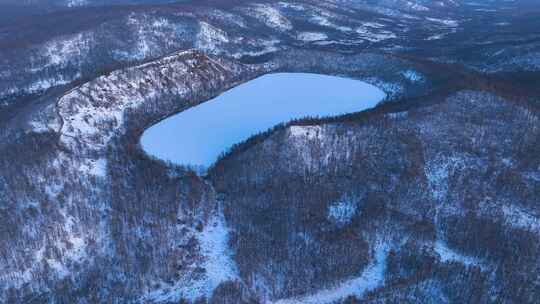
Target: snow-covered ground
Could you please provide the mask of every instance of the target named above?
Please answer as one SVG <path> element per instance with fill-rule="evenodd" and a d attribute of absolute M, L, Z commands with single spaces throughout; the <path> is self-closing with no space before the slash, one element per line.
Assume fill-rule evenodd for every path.
<path fill-rule="evenodd" d="M 146 152 L 156 157 L 180 164 L 196 166 L 209 166 L 224 152 L 235 144 L 243 141 L 280 123 L 303 117 L 320 117 L 337 115 L 360 111 L 373 107 L 385 97 L 385 93 L 376 87 L 363 82 L 344 78 L 310 74 L 279 73 L 263 76 L 233 89 L 212 100 L 178 114 L 154 126 L 145 132 L 141 141 Z"/>
<path fill-rule="evenodd" d="M 144 297 L 145 301 L 158 302 L 164 301 L 177 302 L 181 299 L 188 299 L 191 301 L 206 297 L 210 297 L 215 289 L 223 282 L 239 280 L 239 276 L 237 267 L 228 244 L 229 240 L 229 231 L 224 218 L 222 211 L 215 211 L 202 231 L 195 234 L 196 239 L 200 245 L 202 258 L 200 262 L 200 267 L 204 269 L 204 273 L 190 274 L 178 281 L 173 286 L 161 281 L 162 288 L 153 291 L 149 293 Z"/>
<path fill-rule="evenodd" d="M 341 226 L 349 223 L 357 212 L 357 200 L 354 198 L 348 197 L 344 197 L 338 201 L 333 203 L 329 206 L 328 215 L 328 219 L 337 224 Z"/>
<path fill-rule="evenodd" d="M 446 263 L 451 262 L 455 262 L 460 263 L 466 266 L 477 266 L 483 269 L 484 267 L 481 260 L 477 258 L 470 256 L 465 255 L 458 252 L 448 247 L 448 246 L 445 242 L 441 240 L 437 240 L 434 244 L 433 248 L 435 252 L 439 255 L 441 262 Z"/>

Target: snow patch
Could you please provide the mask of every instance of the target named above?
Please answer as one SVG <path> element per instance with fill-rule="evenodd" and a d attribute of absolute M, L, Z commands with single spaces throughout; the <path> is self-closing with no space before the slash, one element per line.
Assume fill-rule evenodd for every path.
<path fill-rule="evenodd" d="M 227 33 L 205 22 L 200 22 L 200 28 L 199 32 L 197 36 L 197 40 L 196 47 L 199 49 L 214 52 L 217 50 L 219 45 L 230 42 L 228 37 Z"/>
<path fill-rule="evenodd" d="M 79 7 L 88 5 L 88 0 L 70 0 L 67 2 L 67 6 L 71 8 L 75 7 Z"/>
<path fill-rule="evenodd" d="M 466 266 L 476 266 L 484 268 L 480 260 L 476 258 L 464 255 L 459 253 L 452 249 L 448 247 L 446 243 L 438 239 L 434 244 L 433 248 L 435 252 L 439 255 L 441 262 L 446 263 L 451 262 L 455 262 L 460 263 Z"/>
<path fill-rule="evenodd" d="M 430 18 L 429 17 L 425 19 L 429 20 L 428 21 L 442 25 L 449 27 L 457 27 L 459 26 L 459 22 L 455 20 L 448 19 Z"/>
<path fill-rule="evenodd" d="M 365 27 L 377 29 L 383 28 L 384 26 L 383 24 L 375 22 L 366 22 L 362 23 L 362 25 L 365 29 Z"/>
<path fill-rule="evenodd" d="M 301 138 L 305 138 L 309 140 L 313 140 L 319 137 L 322 130 L 322 126 L 291 126 L 289 129 L 290 134 L 292 137 Z"/>
<path fill-rule="evenodd" d="M 431 41 L 434 40 L 439 40 L 443 38 L 448 34 L 446 33 L 442 33 L 440 34 L 432 35 L 426 38 L 425 40 Z"/>
<path fill-rule="evenodd" d="M 400 111 L 402 112 L 399 112 L 389 113 L 384 116 L 391 118 L 392 119 L 406 119 L 408 116 L 409 115 L 408 111 Z"/>
<path fill-rule="evenodd" d="M 253 11 L 256 18 L 263 22 L 268 26 L 276 29 L 282 31 L 287 31 L 292 29 L 293 27 L 290 21 L 284 16 L 283 16 L 279 10 L 269 5 L 265 4 L 255 4 Z"/>
<path fill-rule="evenodd" d="M 197 237 L 201 245 L 202 253 L 206 258 L 204 264 L 203 264 L 206 271 L 208 283 L 207 295 L 209 295 L 220 283 L 236 279 L 239 277 L 237 268 L 228 245 L 229 237 L 229 231 L 225 224 L 225 220 L 223 215 L 220 211 L 219 214 L 213 216 L 200 235 Z"/>
<path fill-rule="evenodd" d="M 317 32 L 302 32 L 297 35 L 297 39 L 307 42 L 319 41 L 328 39 L 328 37 L 326 34 Z"/>
<path fill-rule="evenodd" d="M 406 1 L 404 4 L 407 8 L 411 10 L 423 12 L 431 10 L 428 7 L 421 5 L 415 2 L 410 1 Z"/>
<path fill-rule="evenodd" d="M 333 222 L 341 226 L 348 224 L 353 218 L 357 211 L 357 201 L 350 197 L 345 197 L 340 200 L 329 205 L 328 210 L 328 219 Z"/>
<path fill-rule="evenodd" d="M 404 77 L 411 82 L 415 83 L 416 82 L 420 82 L 424 80 L 424 76 L 418 72 L 414 70 L 406 70 L 401 73 L 403 77 Z"/>
<path fill-rule="evenodd" d="M 152 56 L 162 54 L 163 43 L 174 45 L 174 41 L 189 41 L 190 33 L 185 23 L 178 22 L 174 22 L 164 17 L 158 17 L 146 14 L 140 14 L 132 13 L 127 17 L 126 24 L 130 29 L 130 33 L 134 36 L 130 38 L 134 41 L 130 49 L 125 50 L 113 49 L 113 54 L 117 59 L 126 60 L 142 60 Z"/>
<path fill-rule="evenodd" d="M 107 160 L 102 158 L 103 159 L 83 159 L 79 164 L 79 172 L 83 173 L 84 174 L 99 177 L 105 177 L 107 172 Z"/>
<path fill-rule="evenodd" d="M 231 281 L 235 281 L 239 279 L 239 273 L 231 251 L 228 245 L 229 239 L 229 231 L 226 226 L 224 217 L 222 211 L 217 211 L 211 216 L 202 232 L 196 234 L 196 239 L 199 241 L 201 258 L 199 267 L 204 268 L 204 273 L 191 274 L 191 277 L 183 278 L 176 282 L 173 286 L 163 283 L 163 287 L 146 295 L 143 301 L 168 302 L 178 302 L 182 299 L 186 299 L 192 302 L 204 297 L 209 298 L 217 287 L 224 282 Z"/>
<path fill-rule="evenodd" d="M 74 35 L 60 38 L 46 43 L 43 47 L 42 52 L 48 60 L 48 62 L 43 68 L 50 66 L 64 66 L 71 62 L 78 62 L 88 55 L 92 46 L 94 38 L 93 33 L 78 33 Z"/>
<path fill-rule="evenodd" d="M 536 71 L 540 70 L 540 52 L 531 52 L 523 55 L 515 56 L 508 61 L 507 64 L 516 66 L 520 68 L 524 69 L 528 71 Z"/>
<path fill-rule="evenodd" d="M 245 47 L 241 50 L 232 56 L 238 59 L 244 56 L 253 56 L 253 57 L 275 52 L 281 49 L 279 45 L 281 41 L 276 39 L 267 40 L 265 39 L 251 39 L 248 41 L 243 43 Z"/>
<path fill-rule="evenodd" d="M 540 219 L 524 209 L 517 206 L 511 205 L 503 205 L 502 210 L 506 223 L 511 226 L 532 231 L 540 231 Z"/>
<path fill-rule="evenodd" d="M 356 33 L 361 37 L 359 38 L 372 42 L 379 42 L 384 40 L 397 38 L 397 36 L 393 33 L 389 31 L 379 30 L 376 32 L 371 28 L 370 28 L 362 26 L 356 29 Z"/>
<path fill-rule="evenodd" d="M 350 27 L 346 26 L 340 26 L 331 21 L 330 22 L 329 16 L 319 15 L 315 15 L 310 18 L 312 22 L 321 26 L 328 27 L 344 32 L 350 32 L 354 30 Z"/>

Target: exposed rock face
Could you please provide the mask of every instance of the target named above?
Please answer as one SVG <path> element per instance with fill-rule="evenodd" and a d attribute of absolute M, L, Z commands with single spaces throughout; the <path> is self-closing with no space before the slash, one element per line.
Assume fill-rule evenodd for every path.
<path fill-rule="evenodd" d="M 213 59 L 194 51 L 188 51 L 165 57 L 156 61 L 131 68 L 110 73 L 76 88 L 60 98 L 57 105 L 58 113 L 63 123 L 60 129 L 60 141 L 66 145 L 84 145 L 77 150 L 104 152 L 113 136 L 123 135 L 128 123 L 123 122 L 124 116 L 129 112 L 144 112 L 146 121 L 136 122 L 138 126 L 143 126 L 153 119 L 161 118 L 166 108 L 170 111 L 184 109 L 207 99 L 242 80 L 256 75 L 256 68 L 251 69 L 228 61 Z"/>
<path fill-rule="evenodd" d="M 534 56 L 538 44 L 533 27 L 538 22 L 516 12 L 517 4 L 506 3 L 508 15 L 493 1 L 471 9 L 471 4 L 455 1 L 307 1 L 252 1 L 154 6 L 74 10 L 53 15 L 76 25 L 51 30 L 51 18 L 39 18 L 16 31 L 0 26 L 0 112 L 0 303 L 366 303 L 535 303 L 538 295 L 540 215 L 540 128 Z M 139 135 L 151 124 L 211 98 L 233 86 L 263 74 L 276 71 L 311 72 L 346 76 L 374 83 L 386 91 L 391 100 L 372 111 L 328 120 L 301 121 L 255 137 L 228 153 L 203 179 L 188 169 L 148 158 L 138 146 Z M 515 22 L 522 38 L 510 39 L 506 30 L 476 27 L 487 20 L 492 23 Z M 497 73 L 486 76 L 473 70 Z M 478 59 L 492 53 L 489 61 Z"/>

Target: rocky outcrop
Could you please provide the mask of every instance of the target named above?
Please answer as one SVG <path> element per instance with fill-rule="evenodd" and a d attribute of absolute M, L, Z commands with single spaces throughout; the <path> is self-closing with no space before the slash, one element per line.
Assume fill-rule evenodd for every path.
<path fill-rule="evenodd" d="M 171 55 L 150 63 L 114 72 L 91 81 L 72 90 L 58 100 L 57 105 L 58 114 L 63 122 L 58 132 L 62 143 L 67 146 L 78 145 L 77 151 L 85 151 L 104 152 L 109 144 L 113 136 L 124 136 L 129 121 L 125 122 L 124 117 L 129 113 L 145 113 L 144 121 L 131 123 L 132 127 L 144 127 L 151 122 L 206 100 L 241 81 L 264 71 L 263 67 L 245 67 L 233 62 L 219 59 L 213 59 L 196 51 L 187 51 Z"/>

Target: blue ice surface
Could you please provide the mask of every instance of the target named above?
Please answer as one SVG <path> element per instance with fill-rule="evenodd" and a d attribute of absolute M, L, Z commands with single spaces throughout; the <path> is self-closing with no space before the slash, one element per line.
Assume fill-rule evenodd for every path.
<path fill-rule="evenodd" d="M 386 96 L 379 88 L 361 81 L 340 77 L 301 73 L 277 73 L 265 75 L 240 85 L 206 102 L 188 109 L 160 122 L 144 132 L 141 141 L 143 149 L 149 154 L 160 159 L 183 165 L 206 168 L 213 164 L 222 152 L 229 150 L 235 144 L 241 142 L 280 123 L 304 117 L 325 117 L 357 112 L 374 107 Z"/>

